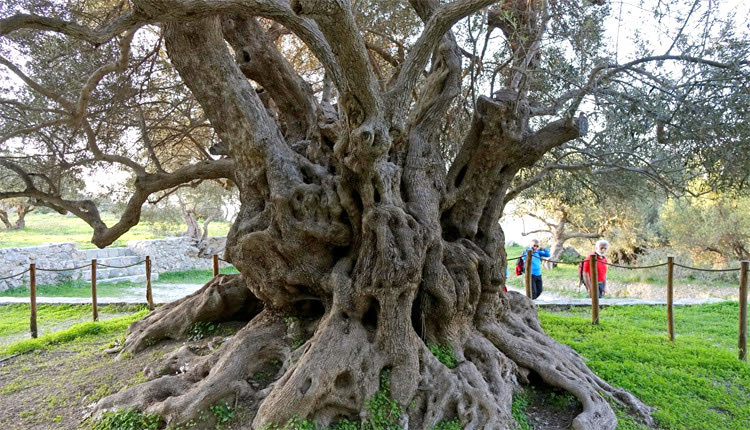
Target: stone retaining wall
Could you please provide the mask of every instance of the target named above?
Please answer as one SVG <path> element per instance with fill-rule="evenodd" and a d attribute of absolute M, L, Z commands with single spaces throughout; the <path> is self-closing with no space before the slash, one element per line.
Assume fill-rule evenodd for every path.
<path fill-rule="evenodd" d="M 163 239 L 131 241 L 126 246 L 142 259 L 149 255 L 152 261 L 152 269 L 160 273 L 196 269 L 212 269 L 212 255 L 217 253 L 220 257 L 223 255 L 226 239 L 225 237 L 214 237 L 208 238 L 203 249 L 199 248 L 196 240 L 184 237 L 176 237 Z M 220 267 L 228 267 L 227 263 L 220 261 Z"/>
<path fill-rule="evenodd" d="M 31 263 L 35 263 L 38 268 L 62 269 L 79 267 L 86 264 L 85 257 L 77 248 L 76 243 L 54 243 L 48 245 L 20 248 L 0 248 L 0 279 L 8 276 L 28 270 Z M 51 284 L 68 279 L 76 279 L 76 273 L 80 279 L 80 270 L 65 272 L 56 272 L 36 271 L 37 285 Z M 0 280 L 0 291 L 29 284 L 29 274 L 27 273 L 22 277 L 15 277 L 11 279 Z"/>
<path fill-rule="evenodd" d="M 127 247 L 83 250 L 78 250 L 76 242 L 53 243 L 40 246 L 20 248 L 0 248 L 0 278 L 26 271 L 31 263 L 35 263 L 37 268 L 50 269 L 75 269 L 89 264 L 92 258 L 101 263 L 108 261 L 113 265 L 119 265 L 119 258 L 127 256 L 138 256 L 141 261 L 148 255 L 152 261 L 152 271 L 156 274 L 162 272 L 212 268 L 212 254 L 223 255 L 226 237 L 209 237 L 203 249 L 199 249 L 196 240 L 183 237 L 128 242 Z M 86 278 L 89 268 L 59 272 L 53 272 L 37 270 L 36 277 L 38 285 L 56 284 L 63 281 L 82 279 Z M 0 280 L 0 291 L 29 284 L 29 274 L 25 273 L 22 277 Z M 221 267 L 227 267 L 227 263 L 220 262 Z"/>

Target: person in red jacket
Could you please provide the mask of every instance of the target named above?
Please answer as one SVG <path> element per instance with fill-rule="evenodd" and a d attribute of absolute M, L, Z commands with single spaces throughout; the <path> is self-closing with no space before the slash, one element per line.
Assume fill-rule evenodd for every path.
<path fill-rule="evenodd" d="M 606 254 L 610 244 L 605 240 L 600 240 L 596 242 L 594 251 L 596 256 L 599 297 L 604 296 L 606 291 L 606 283 L 607 265 Z M 590 297 L 594 290 L 592 288 L 590 262 L 590 256 L 584 260 L 582 270 L 583 280 L 588 290 Z"/>

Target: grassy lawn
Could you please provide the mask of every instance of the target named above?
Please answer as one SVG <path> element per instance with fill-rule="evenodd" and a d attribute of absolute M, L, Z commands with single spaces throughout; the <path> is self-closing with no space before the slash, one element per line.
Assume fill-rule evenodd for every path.
<path fill-rule="evenodd" d="M 717 304 L 676 308 L 675 313 L 676 340 L 674 344 L 669 342 L 666 330 L 666 309 L 662 307 L 636 306 L 605 307 L 600 314 L 600 325 L 592 326 L 587 309 L 581 308 L 562 313 L 540 312 L 540 317 L 545 330 L 558 341 L 569 345 L 588 359 L 587 366 L 612 385 L 626 388 L 646 403 L 657 408 L 654 416 L 660 428 L 692 430 L 700 429 L 743 430 L 750 428 L 750 364 L 737 360 L 737 326 L 738 304 L 725 302 Z M 635 429 L 640 427 L 628 420 L 622 420 L 619 429 Z"/>
<path fill-rule="evenodd" d="M 213 275 L 212 270 L 202 270 L 194 269 L 192 270 L 165 273 L 160 275 L 158 283 L 171 284 L 187 283 L 190 284 L 202 284 L 207 282 L 212 279 Z M 236 268 L 229 266 L 231 267 L 220 268 L 219 273 L 222 274 L 235 274 L 239 273 Z"/>
<path fill-rule="evenodd" d="M 750 364 L 737 360 L 737 321 L 738 307 L 736 303 L 716 304 L 677 308 L 675 312 L 676 342 L 670 343 L 666 334 L 665 308 L 656 306 L 616 306 L 604 308 L 601 313 L 601 324 L 592 326 L 586 309 L 573 309 L 563 312 L 540 311 L 540 318 L 545 329 L 552 337 L 572 347 L 586 358 L 588 366 L 612 385 L 625 388 L 656 409 L 653 415 L 660 429 L 679 430 L 744 430 L 750 427 Z M 0 349 L 0 358 L 16 353 L 34 350 L 53 351 L 86 339 L 99 339 L 99 344 L 120 338 L 129 323 L 146 315 L 145 309 L 132 314 L 97 323 L 88 322 L 32 340 L 24 340 Z M 563 409 L 575 402 L 569 394 L 548 392 L 544 398 L 534 394 L 534 388 L 530 388 L 515 397 L 514 415 L 522 421 L 525 409 L 541 399 Z M 26 329 L 28 322 L 28 306 L 0 306 L 0 334 Z M 55 325 L 90 311 L 86 306 L 58 306 L 59 311 L 40 306 L 40 325 Z M 619 409 L 620 430 L 646 430 Z M 534 423 L 523 421 L 522 429 L 532 429 Z"/>
<path fill-rule="evenodd" d="M 49 242 L 76 242 L 79 249 L 88 249 L 96 247 L 90 242 L 93 229 L 80 218 L 52 213 L 45 214 L 33 212 L 26 216 L 26 228 L 22 230 L 0 230 L 0 247 L 25 247 L 34 246 Z M 156 239 L 181 234 L 185 229 L 185 225 L 161 223 L 151 223 L 143 221 L 131 229 L 111 245 L 111 247 L 123 247 L 128 241 L 137 240 Z M 229 229 L 229 223 L 214 221 L 209 226 L 209 236 L 225 236 Z M 116 224 L 117 218 L 112 214 L 102 214 L 103 221 L 108 225 Z"/>
<path fill-rule="evenodd" d="M 91 318 L 91 307 L 86 305 L 37 305 L 37 325 L 39 333 L 39 337 L 35 339 L 30 338 L 6 344 L 2 339 L 12 339 L 29 331 L 29 324 L 30 306 L 25 304 L 0 305 L 0 358 L 11 355 L 36 350 L 53 348 L 59 344 L 63 344 L 94 336 L 107 335 L 121 336 L 129 324 L 142 318 L 148 313 L 147 307 L 140 305 L 118 306 L 103 306 L 98 308 L 99 316 L 99 322 L 88 321 L 80 322 Z"/>
<path fill-rule="evenodd" d="M 91 284 L 87 281 L 78 280 L 76 281 L 68 281 L 55 285 L 43 285 L 37 286 L 37 297 L 91 297 Z M 118 283 L 97 283 L 97 297 L 118 297 L 128 289 L 135 287 L 141 287 L 145 288 L 145 283 L 120 282 Z M 0 292 L 0 297 L 29 297 L 30 293 L 28 285 L 15 288 Z"/>

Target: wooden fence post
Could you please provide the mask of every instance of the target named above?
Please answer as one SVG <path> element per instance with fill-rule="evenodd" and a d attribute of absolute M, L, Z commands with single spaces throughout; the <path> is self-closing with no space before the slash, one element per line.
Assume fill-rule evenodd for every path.
<path fill-rule="evenodd" d="M 153 310 L 154 308 L 152 293 L 151 276 L 151 263 L 150 256 L 146 256 L 145 259 L 146 281 L 146 298 L 149 310 Z"/>
<path fill-rule="evenodd" d="M 748 289 L 748 271 L 750 268 L 750 261 L 742 261 L 740 269 L 740 286 L 739 309 L 739 337 L 738 341 L 739 357 L 740 360 L 747 361 L 747 311 Z"/>
<path fill-rule="evenodd" d="M 30 333 L 32 338 L 37 338 L 38 334 L 37 329 L 37 314 L 36 291 L 36 273 L 35 264 L 31 263 L 29 268 L 30 276 Z"/>
<path fill-rule="evenodd" d="M 591 285 L 592 315 L 592 324 L 599 325 L 599 300 L 598 281 L 597 258 L 597 254 L 592 254 L 589 261 L 590 263 L 590 281 Z"/>
<path fill-rule="evenodd" d="M 92 313 L 93 321 L 97 321 L 98 319 L 97 299 L 96 284 L 96 274 L 97 260 L 92 258 L 91 263 L 91 284 L 92 306 Z"/>
<path fill-rule="evenodd" d="M 217 254 L 213 254 L 213 276 L 215 277 L 219 275 L 219 261 L 218 256 Z"/>
<path fill-rule="evenodd" d="M 673 302 L 673 281 L 674 261 L 674 257 L 669 256 L 667 263 L 667 318 L 669 338 L 671 342 L 674 342 L 675 335 L 674 330 Z"/>
<path fill-rule="evenodd" d="M 526 250 L 525 273 L 525 285 L 526 293 L 527 297 L 531 298 L 532 296 L 531 282 L 532 250 Z"/>

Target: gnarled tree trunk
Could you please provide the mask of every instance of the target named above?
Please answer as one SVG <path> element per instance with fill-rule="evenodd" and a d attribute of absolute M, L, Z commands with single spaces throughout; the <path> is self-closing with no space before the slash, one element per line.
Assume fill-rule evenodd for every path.
<path fill-rule="evenodd" d="M 506 262 L 503 233 L 499 225 L 509 184 L 519 169 L 533 164 L 548 150 L 578 136 L 578 126 L 567 116 L 531 131 L 528 104 L 515 76 L 508 77 L 507 88 L 515 97 L 479 98 L 471 129 L 447 172 L 437 142 L 440 121 L 460 89 L 461 54 L 448 28 L 469 11 L 428 1 L 411 2 L 426 23 L 427 38 L 417 44 L 387 91 L 380 91 L 359 32 L 345 2 L 300 0 L 270 12 L 258 5 L 257 14 L 272 17 L 295 32 L 316 54 L 339 91 L 337 107 L 315 99 L 310 88 L 288 65 L 256 19 L 239 13 L 164 24 L 164 37 L 171 61 L 202 106 L 234 162 L 242 208 L 228 236 L 225 258 L 236 266 L 242 275 L 218 277 L 192 296 L 160 308 L 132 327 L 124 350 L 138 353 L 161 338 L 183 336 L 195 321 L 221 321 L 240 314 L 251 321 L 227 343 L 206 356 L 180 349 L 146 374 L 154 379 L 101 400 L 97 410 L 128 406 L 159 414 L 170 422 L 185 422 L 221 399 L 231 398 L 255 411 L 252 427 L 284 423 L 295 415 L 328 426 L 342 419 L 367 420 L 367 401 L 375 395 L 382 375 L 390 375 L 390 397 L 400 406 L 399 426 L 424 430 L 446 419 L 458 418 L 465 429 L 513 428 L 512 394 L 532 371 L 548 384 L 574 393 L 584 408 L 573 424 L 576 429 L 615 429 L 617 419 L 608 401 L 622 402 L 649 422 L 649 408 L 627 393 L 610 386 L 593 374 L 575 352 L 551 339 L 540 328 L 533 303 L 522 295 L 501 292 Z M 447 368 L 427 349 L 430 344 L 450 345 L 457 360 L 456 368 Z M 418 101 L 412 106 L 409 97 L 435 47 L 430 69 Z M 274 369 L 274 380 L 258 385 L 251 378 L 262 369 Z M 264 104 L 248 77 L 268 90 L 274 105 Z M 532 50 L 539 40 L 524 41 L 518 50 Z M 152 2 L 143 2 L 144 12 L 157 14 Z M 305 340 L 301 348 L 293 349 L 295 339 Z M 488 2 L 467 2 L 478 8 Z"/>

